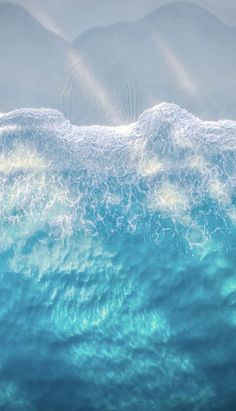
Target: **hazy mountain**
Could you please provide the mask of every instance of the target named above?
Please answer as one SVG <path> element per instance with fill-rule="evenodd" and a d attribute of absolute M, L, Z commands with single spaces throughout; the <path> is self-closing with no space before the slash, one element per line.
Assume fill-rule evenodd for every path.
<path fill-rule="evenodd" d="M 119 124 L 132 121 L 145 109 L 163 101 L 175 102 L 203 118 L 215 119 L 221 117 L 236 118 L 236 29 L 227 27 L 215 17 L 200 7 L 187 3 L 174 3 L 158 9 L 144 18 L 132 23 L 120 23 L 105 27 L 96 27 L 80 35 L 74 43 L 74 51 L 69 43 L 54 33 L 46 29 L 38 22 L 23 7 L 10 3 L 0 3 L 0 111 L 6 111 L 20 107 L 49 107 L 61 109 L 71 121 L 79 124 L 92 123 Z"/>
<path fill-rule="evenodd" d="M 116 23 L 120 21 L 134 21 L 141 18 L 161 6 L 173 2 L 173 0 L 13 0 L 17 3 L 22 5 L 26 8 L 44 25 L 69 39 L 73 39 L 84 31 L 98 25 L 108 25 Z M 228 25 L 236 26 L 236 4 L 235 0 L 188 0 L 192 3 L 195 3 L 207 9 L 212 13 L 216 15 Z M 174 0 L 179 2 L 182 0 Z"/>
<path fill-rule="evenodd" d="M 80 123 L 96 123 L 116 124 L 132 121 L 145 109 L 163 101 L 174 102 L 184 107 L 202 118 L 216 119 L 220 117 L 235 118 L 236 114 L 236 44 L 236 29 L 230 28 L 225 25 L 215 17 L 200 7 L 189 3 L 174 3 L 159 9 L 134 23 L 121 23 L 105 27 L 100 27 L 89 30 L 77 38 L 74 44 L 76 50 L 71 78 L 63 95 L 63 109 L 72 121 Z"/>
<path fill-rule="evenodd" d="M 40 24 L 24 9 L 17 5 L 9 3 L 0 3 L 0 54 L 1 58 L 0 63 L 0 111 L 6 111 L 15 108 L 28 106 L 29 107 L 40 107 L 42 106 L 60 108 L 60 98 L 61 92 L 66 83 L 69 69 L 67 55 L 69 48 L 68 44 L 58 36 L 46 29 Z"/>

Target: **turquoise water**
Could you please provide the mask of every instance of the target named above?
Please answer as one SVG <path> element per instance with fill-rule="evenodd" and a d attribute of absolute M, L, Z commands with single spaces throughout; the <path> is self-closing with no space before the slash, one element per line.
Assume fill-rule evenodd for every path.
<path fill-rule="evenodd" d="M 235 382 L 236 378 L 236 219 L 235 196 L 236 174 L 236 122 L 202 122 L 175 105 L 162 104 L 146 112 L 133 125 L 117 128 L 72 126 L 59 112 L 47 110 L 20 110 L 0 116 L 0 334 L 0 409 L 10 411 L 74 411 L 227 410 L 236 410 Z"/>

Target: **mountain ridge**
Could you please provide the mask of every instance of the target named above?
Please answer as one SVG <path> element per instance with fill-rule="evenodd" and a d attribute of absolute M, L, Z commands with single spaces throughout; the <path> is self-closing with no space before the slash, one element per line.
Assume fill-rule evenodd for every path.
<path fill-rule="evenodd" d="M 184 106 L 198 116 L 205 118 L 217 119 L 221 116 L 234 117 L 236 113 L 230 101 L 234 101 L 233 91 L 236 67 L 236 29 L 227 26 L 202 7 L 184 2 L 171 4 L 160 8 L 135 22 L 122 23 L 104 27 L 95 28 L 87 31 L 77 38 L 73 44 L 78 55 L 82 57 L 99 84 L 107 91 L 108 101 L 107 106 L 116 106 L 116 122 L 133 121 L 136 116 L 146 108 L 165 100 Z M 98 122 L 109 121 L 106 117 L 105 111 L 99 114 L 99 107 L 92 102 L 85 101 L 80 107 L 80 113 L 84 112 L 84 122 L 90 121 L 85 112 L 93 106 L 93 114 Z M 83 82 L 79 68 L 76 72 L 77 79 L 72 79 L 73 98 L 72 107 L 86 91 L 80 91 L 78 82 Z M 72 119 L 76 121 L 77 116 L 74 112 Z M 66 95 L 71 95 L 69 90 Z"/>
<path fill-rule="evenodd" d="M 11 3 L 0 3 L 0 51 L 1 55 L 0 72 L 0 90 L 2 98 L 0 102 L 0 111 L 8 111 L 9 109 L 30 106 L 40 107 L 44 106 L 60 108 L 60 93 L 66 83 L 69 72 L 67 65 L 67 52 L 71 47 L 69 43 L 58 35 L 46 28 L 40 23 L 25 9 L 21 6 Z"/>

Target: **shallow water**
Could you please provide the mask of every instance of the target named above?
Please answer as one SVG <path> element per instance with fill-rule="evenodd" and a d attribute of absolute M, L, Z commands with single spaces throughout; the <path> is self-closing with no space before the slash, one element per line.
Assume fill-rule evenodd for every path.
<path fill-rule="evenodd" d="M 20 110 L 0 116 L 0 296 L 1 300 L 0 317 L 1 344 L 0 357 L 0 409 L 12 411 L 137 410 L 232 410 L 236 408 L 235 382 L 236 378 L 236 278 L 235 273 L 236 219 L 235 196 L 236 172 L 236 123 L 227 121 L 215 123 L 202 122 L 174 105 L 162 104 L 146 112 L 133 125 L 117 128 L 72 126 L 59 112 L 47 110 Z"/>

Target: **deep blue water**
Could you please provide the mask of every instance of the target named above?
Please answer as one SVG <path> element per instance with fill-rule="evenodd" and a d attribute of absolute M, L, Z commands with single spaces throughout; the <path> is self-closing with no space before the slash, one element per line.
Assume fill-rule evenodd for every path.
<path fill-rule="evenodd" d="M 203 122 L 174 105 L 163 104 L 144 113 L 134 125 L 118 128 L 72 126 L 59 112 L 46 110 L 21 110 L 0 116 L 0 373 L 0 409 L 8 411 L 93 411 L 207 410 L 228 411 L 236 409 L 236 226 L 235 190 L 236 180 L 236 123 L 227 121 L 215 123 Z"/>

